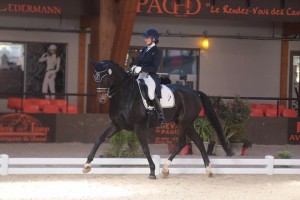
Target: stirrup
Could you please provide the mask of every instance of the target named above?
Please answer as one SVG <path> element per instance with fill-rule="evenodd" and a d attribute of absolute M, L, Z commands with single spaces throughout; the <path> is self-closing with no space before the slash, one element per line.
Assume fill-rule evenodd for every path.
<path fill-rule="evenodd" d="M 165 119 L 163 114 L 159 114 L 158 119 L 158 120 L 160 124 L 161 125 L 165 125 L 166 123 Z"/>

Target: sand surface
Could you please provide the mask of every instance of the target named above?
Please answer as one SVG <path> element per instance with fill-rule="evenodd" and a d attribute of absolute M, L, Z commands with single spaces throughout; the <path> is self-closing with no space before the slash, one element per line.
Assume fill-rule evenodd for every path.
<path fill-rule="evenodd" d="M 271 176 L 265 175 L 216 175 L 212 179 L 202 175 L 171 175 L 166 179 L 160 177 L 156 180 L 150 180 L 144 175 L 46 175 L 11 175 L 0 177 L 0 200 L 9 200 L 34 199 L 38 200 L 49 199 L 73 200 L 82 199 L 125 200 L 129 199 L 134 200 L 155 200 L 159 199 L 172 200 L 262 200 L 300 200 L 300 175 L 275 175 Z"/>

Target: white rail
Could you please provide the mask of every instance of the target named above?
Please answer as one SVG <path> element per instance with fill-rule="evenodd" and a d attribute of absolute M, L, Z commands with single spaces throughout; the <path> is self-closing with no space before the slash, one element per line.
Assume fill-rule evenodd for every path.
<path fill-rule="evenodd" d="M 9 158 L 9 155 L 2 154 L 0 157 L 0 175 L 19 174 L 82 174 L 82 167 L 86 161 L 86 158 Z M 211 159 L 212 171 L 215 174 L 265 174 L 269 175 L 278 174 L 300 174 L 300 159 L 276 159 L 272 156 L 265 156 L 265 159 Z M 149 169 L 147 159 L 143 158 L 96 158 L 93 162 L 93 167 L 90 174 L 149 174 Z M 172 163 L 170 170 L 170 174 L 204 174 L 205 170 L 203 160 L 199 158 L 176 158 Z M 156 175 L 158 175 L 161 171 L 162 166 L 167 159 L 161 158 L 157 155 L 153 155 L 152 157 L 156 167 Z"/>

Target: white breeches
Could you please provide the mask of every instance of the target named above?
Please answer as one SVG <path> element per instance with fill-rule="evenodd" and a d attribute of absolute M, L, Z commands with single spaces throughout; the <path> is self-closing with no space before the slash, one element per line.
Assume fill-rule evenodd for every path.
<path fill-rule="evenodd" d="M 148 88 L 148 96 L 150 100 L 153 100 L 155 97 L 155 90 L 156 86 L 155 82 L 149 74 L 144 72 L 141 72 L 138 77 L 137 80 L 142 79 L 143 79 Z"/>

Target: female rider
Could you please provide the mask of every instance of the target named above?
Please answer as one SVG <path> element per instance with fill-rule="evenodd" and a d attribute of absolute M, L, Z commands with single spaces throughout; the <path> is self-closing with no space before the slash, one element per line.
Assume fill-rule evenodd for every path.
<path fill-rule="evenodd" d="M 161 61 L 162 55 L 161 51 L 160 51 L 156 45 L 158 44 L 159 40 L 159 36 L 158 32 L 154 29 L 148 29 L 144 34 L 144 40 L 147 46 L 142 49 L 141 53 L 138 58 L 137 63 L 137 64 L 132 67 L 131 70 L 136 73 L 139 73 L 138 79 L 148 78 L 152 78 L 154 80 L 151 82 L 155 83 L 155 90 L 154 99 L 149 98 L 153 101 L 154 108 L 157 111 L 159 123 L 162 125 L 166 124 L 162 108 L 161 107 L 160 102 L 161 94 L 160 79 L 158 75 L 156 73 L 159 67 Z"/>

